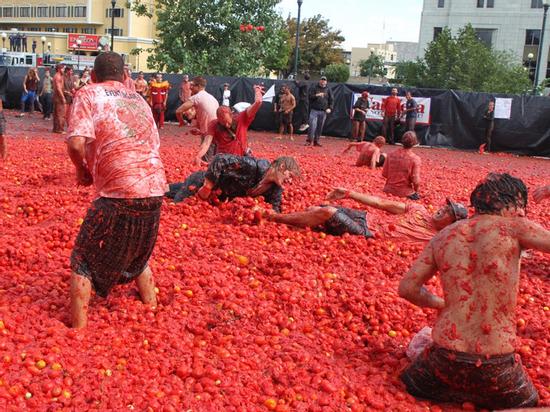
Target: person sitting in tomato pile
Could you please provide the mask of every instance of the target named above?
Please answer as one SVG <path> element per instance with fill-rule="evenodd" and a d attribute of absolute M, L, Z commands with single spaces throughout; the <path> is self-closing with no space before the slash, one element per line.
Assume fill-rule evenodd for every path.
<path fill-rule="evenodd" d="M 280 211 L 284 185 L 291 182 L 292 178 L 300 176 L 300 168 L 293 157 L 279 157 L 271 163 L 264 159 L 258 159 L 248 156 L 239 156 L 228 154 L 218 154 L 211 161 L 206 172 L 200 171 L 193 173 L 182 183 L 170 184 L 166 196 L 178 202 L 195 195 L 204 200 L 221 201 L 238 197 L 251 196 L 249 197 L 263 196 L 266 202 L 270 203 L 275 211 Z"/>
<path fill-rule="evenodd" d="M 382 174 L 386 181 L 383 191 L 398 197 L 406 197 L 412 200 L 416 200 L 420 199 L 419 193 L 421 160 L 419 156 L 412 152 L 412 148 L 419 143 L 416 134 L 412 131 L 408 131 L 403 135 L 402 142 L 403 147 L 387 155 L 383 167 Z"/>
<path fill-rule="evenodd" d="M 447 204 L 432 215 L 423 206 L 384 199 L 378 197 L 355 192 L 342 188 L 336 188 L 327 195 L 327 200 L 335 200 L 349 198 L 370 206 L 398 215 L 404 215 L 402 219 L 395 224 L 385 225 L 379 223 L 377 230 L 385 237 L 397 238 L 402 241 L 427 242 L 440 230 L 458 220 L 466 218 L 468 213 L 466 207 L 459 203 L 455 203 L 448 199 Z M 360 235 L 368 238 L 374 235 L 368 230 L 366 212 L 338 206 L 321 205 L 312 207 L 304 211 L 286 214 L 275 213 L 271 211 L 262 211 L 266 220 L 303 228 L 309 227 L 315 230 L 319 230 L 331 235 L 338 236 L 348 233 L 352 235 Z"/>
<path fill-rule="evenodd" d="M 539 394 L 522 366 L 519 355 L 515 353 L 516 329 L 515 313 L 519 284 L 521 251 L 533 248 L 550 254 L 550 231 L 525 218 L 527 202 L 527 189 L 522 181 L 507 174 L 491 174 L 475 188 L 470 198 L 476 212 L 471 218 L 457 223 L 443 230 L 431 240 L 399 284 L 399 295 L 419 307 L 438 309 L 438 314 L 431 336 L 433 340 L 401 375 L 409 393 L 417 397 L 444 402 L 471 403 L 490 410 L 536 406 Z M 432 293 L 423 285 L 439 272 L 444 299 Z"/>
<path fill-rule="evenodd" d="M 263 102 L 262 86 L 254 86 L 255 98 L 255 102 L 242 112 L 233 114 L 230 107 L 226 106 L 219 106 L 216 112 L 217 118 L 209 122 L 207 132 L 201 144 L 196 158 L 198 163 L 208 152 L 212 144 L 214 147 L 213 154 L 223 153 L 234 154 L 240 156 L 251 153 L 248 144 L 247 135 L 248 129 L 252 123 Z"/>
<path fill-rule="evenodd" d="M 157 305 L 153 277 L 148 262 L 156 242 L 166 178 L 159 152 L 160 141 L 158 131 L 150 109 L 140 95 L 124 86 L 124 62 L 121 56 L 113 52 L 104 52 L 96 58 L 92 75 L 94 83 L 79 90 L 76 94 L 72 109 L 67 141 L 69 155 L 76 168 L 77 183 L 86 186 L 94 184 L 98 197 L 92 204 L 80 228 L 71 257 L 71 314 L 73 327 L 80 328 L 87 325 L 87 311 L 92 285 L 99 296 L 106 297 L 116 284 L 136 281 L 142 301 L 153 306 Z"/>

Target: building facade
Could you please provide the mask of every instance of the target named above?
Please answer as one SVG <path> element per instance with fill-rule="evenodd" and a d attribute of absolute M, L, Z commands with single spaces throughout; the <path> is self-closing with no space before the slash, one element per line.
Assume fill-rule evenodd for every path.
<path fill-rule="evenodd" d="M 156 34 L 156 18 L 140 17 L 126 7 L 127 0 L 113 1 L 116 7 L 112 8 L 113 0 L 0 0 L 0 30 L 3 42 L 2 47 L 8 50 L 12 47 L 12 41 L 17 41 L 21 49 L 26 46 L 26 51 L 30 52 L 34 41 L 37 54 L 66 55 L 80 55 L 85 62 L 87 56 L 94 56 L 103 50 L 110 49 L 112 17 L 114 15 L 114 51 L 124 55 L 126 61 L 136 70 L 147 70 L 146 60 L 148 56 L 147 49 L 152 47 Z M 154 0 L 147 0 L 149 9 L 153 10 Z M 25 43 L 18 39 L 24 36 Z"/>
<path fill-rule="evenodd" d="M 498 50 L 510 51 L 517 57 L 517 61 L 523 63 L 530 71 L 532 76 L 535 70 L 540 41 L 543 18 L 543 0 L 424 0 L 419 41 L 418 55 L 423 58 L 427 45 L 446 27 L 451 29 L 454 34 L 469 23 L 474 27 L 481 41 Z M 550 41 L 550 23 L 545 29 L 544 46 L 541 50 L 541 64 L 539 80 L 550 77 L 548 60 Z"/>
<path fill-rule="evenodd" d="M 381 56 L 387 72 L 386 78 L 391 79 L 395 78 L 395 65 L 398 60 L 397 52 L 393 43 L 384 43 L 380 44 L 368 44 L 366 48 L 353 47 L 351 51 L 351 62 L 350 73 L 352 77 L 360 77 L 360 61 L 369 59 L 371 54 Z"/>

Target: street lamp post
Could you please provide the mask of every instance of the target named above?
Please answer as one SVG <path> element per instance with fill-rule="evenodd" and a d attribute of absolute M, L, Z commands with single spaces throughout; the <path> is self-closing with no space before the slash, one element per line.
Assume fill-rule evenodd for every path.
<path fill-rule="evenodd" d="M 41 40 L 40 38 L 42 45 L 42 53 L 43 63 L 45 59 L 45 46 L 46 38 L 45 36 L 41 36 Z"/>
<path fill-rule="evenodd" d="M 8 35 L 4 32 L 1 33 L 2 41 L 2 48 L 5 49 L 5 43 L 7 36 Z"/>
<path fill-rule="evenodd" d="M 301 13 L 301 7 L 303 3 L 303 0 L 297 0 L 298 8 L 297 22 L 296 35 L 295 59 L 294 64 L 294 73 L 295 79 L 297 79 L 298 73 L 299 48 L 300 27 Z"/>
<path fill-rule="evenodd" d="M 76 42 L 78 50 L 77 59 L 77 71 L 80 71 L 80 49 L 82 42 L 82 40 L 81 39 L 77 39 Z"/>
<path fill-rule="evenodd" d="M 539 84 L 539 78 L 541 70 L 541 63 L 543 51 L 544 37 L 548 10 L 550 6 L 550 0 L 543 0 L 543 7 L 544 11 L 543 16 L 543 20 L 541 33 L 539 45 L 537 55 L 537 61 L 535 70 L 535 74 L 533 90 L 533 94 L 536 94 L 536 89 Z"/>
<path fill-rule="evenodd" d="M 111 0 L 111 44 L 111 51 L 114 51 L 114 17 L 115 19 L 114 12 L 116 4 L 116 0 Z"/>
<path fill-rule="evenodd" d="M 531 72 L 532 60 L 533 62 L 534 55 L 533 53 L 529 53 L 527 56 L 528 62 L 528 73 L 530 78 L 532 74 Z"/>
<path fill-rule="evenodd" d="M 370 51 L 370 55 L 369 74 L 368 83 L 370 86 L 372 73 L 373 67 L 373 57 L 374 51 L 372 48 Z"/>

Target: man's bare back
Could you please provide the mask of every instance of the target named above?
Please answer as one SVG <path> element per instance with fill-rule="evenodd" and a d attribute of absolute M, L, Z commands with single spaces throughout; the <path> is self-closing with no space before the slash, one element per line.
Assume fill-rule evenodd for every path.
<path fill-rule="evenodd" d="M 436 343 L 446 348 L 462 352 L 493 355 L 513 352 L 516 336 L 515 329 L 515 310 L 519 280 L 521 250 L 539 245 L 550 251 L 550 234 L 538 225 L 521 217 L 507 217 L 491 215 L 479 215 L 468 220 L 462 221 L 443 231 L 433 240 L 429 249 L 435 265 L 440 272 L 444 294 L 445 306 L 440 312 L 433 331 L 433 338 Z"/>

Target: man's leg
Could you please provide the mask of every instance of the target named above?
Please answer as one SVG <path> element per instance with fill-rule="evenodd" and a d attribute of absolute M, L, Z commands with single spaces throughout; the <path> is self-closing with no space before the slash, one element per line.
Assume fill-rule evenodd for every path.
<path fill-rule="evenodd" d="M 317 122 L 317 111 L 315 110 L 311 110 L 309 117 L 309 122 L 308 137 L 306 141 L 306 143 L 313 143 L 315 132 L 316 134 Z"/>
<path fill-rule="evenodd" d="M 323 129 L 326 118 L 326 112 L 322 111 L 318 111 L 317 114 L 317 125 L 314 137 L 314 144 L 316 145 L 320 145 L 319 141 L 320 137 L 322 134 Z"/>
<path fill-rule="evenodd" d="M 164 126 L 164 122 L 165 114 L 164 110 L 161 109 L 159 113 L 159 128 L 162 128 Z"/>
<path fill-rule="evenodd" d="M 288 127 L 289 136 L 290 140 L 294 140 L 293 134 L 294 130 L 294 127 L 292 122 L 289 122 Z"/>
<path fill-rule="evenodd" d="M 392 119 L 389 119 L 390 123 L 390 138 L 393 145 L 395 142 L 395 122 L 394 118 L 390 118 Z"/>
<path fill-rule="evenodd" d="M 314 228 L 323 225 L 328 220 L 337 212 L 336 208 L 329 206 L 316 206 L 310 208 L 305 211 L 286 214 L 274 214 L 268 217 L 268 220 L 293 226 L 305 228 L 306 227 Z"/>
<path fill-rule="evenodd" d="M 71 326 L 74 328 L 84 328 L 87 324 L 87 314 L 91 292 L 91 284 L 90 280 L 74 272 L 71 275 L 70 293 L 71 305 Z"/>
<path fill-rule="evenodd" d="M 141 274 L 136 278 L 136 282 L 142 302 L 147 305 L 151 305 L 152 307 L 156 307 L 157 303 L 154 280 L 153 275 L 151 270 L 148 265 Z"/>
<path fill-rule="evenodd" d="M 157 111 L 154 107 L 152 111 L 154 120 L 157 127 L 158 129 L 159 127 L 159 120 L 160 118 L 158 110 Z"/>
<path fill-rule="evenodd" d="M 284 122 L 280 122 L 279 130 L 278 135 L 276 138 L 277 139 L 282 139 L 284 132 L 285 127 Z"/>
<path fill-rule="evenodd" d="M 359 141 L 359 128 L 360 130 L 359 122 L 355 120 L 352 120 L 352 139 L 358 141 Z"/>
<path fill-rule="evenodd" d="M 358 141 L 362 141 L 365 140 L 366 125 L 366 121 L 361 121 L 360 124 L 359 130 Z"/>

